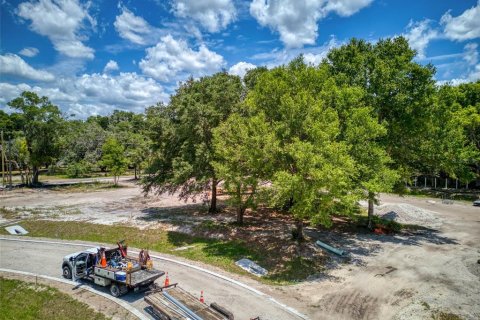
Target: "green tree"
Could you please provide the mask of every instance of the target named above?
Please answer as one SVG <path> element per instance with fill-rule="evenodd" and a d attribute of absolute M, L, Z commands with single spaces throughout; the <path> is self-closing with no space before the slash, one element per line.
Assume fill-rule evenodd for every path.
<path fill-rule="evenodd" d="M 216 153 L 216 160 L 213 165 L 217 176 L 224 181 L 224 190 L 230 196 L 229 201 L 233 206 L 237 208 L 237 223 L 243 224 L 244 211 L 248 208 L 255 208 L 257 203 L 257 193 L 260 182 L 264 179 L 271 176 L 278 142 L 269 127 L 263 114 L 256 115 L 251 117 L 243 117 L 238 114 L 232 114 L 227 120 L 214 130 L 214 145 Z"/>
<path fill-rule="evenodd" d="M 441 86 L 436 95 L 436 100 L 434 104 L 434 111 L 430 120 L 430 128 L 428 132 L 427 140 L 422 144 L 425 162 L 425 171 L 435 175 L 443 172 L 453 178 L 457 178 L 464 182 L 468 182 L 474 179 L 476 175 L 474 171 L 475 166 L 480 162 L 480 150 L 477 142 L 478 137 L 475 133 L 480 126 L 480 102 L 475 106 L 470 104 L 465 97 L 462 89 L 448 85 Z M 461 103 L 465 103 L 464 107 Z"/>
<path fill-rule="evenodd" d="M 315 68 L 304 63 L 303 58 L 299 57 L 286 66 L 278 67 L 262 74 L 258 79 L 254 89 L 249 92 L 246 102 L 252 114 L 264 114 L 267 124 L 275 138 L 277 147 L 271 166 L 274 170 L 271 176 L 272 186 L 271 201 L 275 206 L 283 207 L 295 217 L 297 222 L 297 239 L 303 239 L 303 220 L 308 219 L 314 224 L 331 225 L 330 214 L 346 212 L 338 209 L 342 206 L 352 206 L 355 201 L 351 185 L 355 172 L 355 163 L 349 152 L 349 146 L 339 138 L 341 133 L 339 114 L 320 94 L 328 75 L 325 67 Z"/>
<path fill-rule="evenodd" d="M 107 132 L 96 122 L 76 120 L 70 120 L 67 123 L 64 135 L 62 137 L 63 152 L 62 157 L 62 162 L 68 165 L 72 165 L 73 170 L 77 172 L 77 168 L 86 168 L 83 171 L 99 166 L 99 162 L 102 154 L 102 147 L 107 137 Z"/>
<path fill-rule="evenodd" d="M 391 191 L 395 183 L 399 178 L 397 172 L 391 168 L 392 161 L 381 141 L 387 134 L 386 124 L 378 122 L 374 109 L 365 105 L 365 94 L 364 88 L 347 85 L 337 86 L 334 78 L 328 78 L 319 95 L 338 112 L 340 123 L 340 132 L 339 139 L 345 142 L 349 147 L 348 151 L 355 163 L 355 169 L 356 173 L 352 180 L 353 188 L 352 193 L 358 194 L 358 198 L 368 199 L 368 224 L 371 228 L 374 205 L 377 201 L 378 193 Z"/>
<path fill-rule="evenodd" d="M 125 150 L 123 146 L 114 138 L 110 136 L 105 142 L 102 148 L 102 156 L 101 163 L 110 170 L 114 177 L 114 184 L 116 185 L 118 184 L 119 176 L 126 171 L 128 162 L 124 154 Z"/>
<path fill-rule="evenodd" d="M 57 106 L 53 105 L 47 97 L 38 97 L 37 93 L 24 91 L 21 95 L 8 103 L 9 106 L 20 111 L 21 120 L 22 125 L 21 129 L 25 137 L 26 145 L 28 151 L 30 164 L 32 168 L 32 175 L 31 184 L 38 184 L 39 169 L 41 165 L 48 165 L 54 162 L 60 154 L 60 145 L 59 140 L 63 126 L 63 119 L 60 111 Z"/>
<path fill-rule="evenodd" d="M 155 188 L 158 193 L 180 191 L 180 198 L 186 198 L 196 195 L 209 187 L 211 191 L 210 212 L 215 212 L 217 208 L 216 201 L 216 191 L 219 180 L 212 165 L 215 160 L 213 141 L 213 129 L 219 126 L 229 115 L 237 110 L 242 91 L 242 85 L 239 77 L 230 75 L 225 72 L 221 72 L 198 80 L 191 79 L 181 85 L 171 99 L 170 104 L 166 107 L 161 106 L 151 108 L 147 113 L 147 117 L 156 117 L 147 120 L 155 129 L 149 128 L 152 144 L 152 158 L 146 170 L 147 175 L 143 177 L 144 189 L 147 193 Z"/>
<path fill-rule="evenodd" d="M 331 50 L 328 54 L 324 63 L 328 68 L 330 73 L 335 79 L 338 85 L 344 85 L 363 88 L 365 94 L 363 98 L 364 104 L 373 108 L 379 122 L 386 127 L 387 131 L 381 141 L 393 161 L 392 166 L 399 171 L 406 180 L 423 166 L 423 158 L 421 142 L 426 140 L 429 127 L 429 120 L 432 114 L 435 91 L 435 82 L 433 78 L 435 71 L 432 65 L 423 66 L 413 61 L 416 52 L 410 48 L 406 39 L 402 37 L 380 40 L 375 45 L 362 40 L 352 39 L 348 44 Z"/>

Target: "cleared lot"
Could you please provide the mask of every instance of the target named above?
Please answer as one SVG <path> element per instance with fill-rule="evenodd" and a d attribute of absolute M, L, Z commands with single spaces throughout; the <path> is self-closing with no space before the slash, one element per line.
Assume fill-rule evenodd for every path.
<path fill-rule="evenodd" d="M 307 233 L 311 240 L 319 239 L 347 250 L 347 258 L 329 257 L 324 271 L 314 274 L 306 281 L 287 286 L 268 286 L 240 276 L 233 276 L 256 287 L 314 319 L 326 317 L 341 319 L 421 319 L 443 315 L 458 316 L 464 319 L 478 319 L 480 315 L 480 273 L 477 261 L 480 257 L 480 209 L 467 203 L 443 204 L 437 199 L 405 197 L 383 195 L 381 199 L 383 207 L 377 209 L 384 214 L 390 214 L 389 209 L 410 208 L 412 212 L 419 212 L 421 228 L 395 235 L 377 235 L 337 225 L 331 230 L 308 228 Z M 33 216 L 66 221 L 85 221 L 103 224 L 122 223 L 139 227 L 189 232 L 193 226 L 209 219 L 208 215 L 197 213 L 196 205 L 177 200 L 174 196 L 165 195 L 145 198 L 137 187 L 131 184 L 124 188 L 91 192 L 62 192 L 50 190 L 19 190 L 0 196 L 0 207 L 13 208 L 20 218 Z M 204 282 L 200 279 L 192 279 L 189 284 L 193 292 L 207 289 L 211 284 L 216 286 L 215 280 Z M 216 220 L 230 221 L 235 217 L 227 212 L 216 216 Z M 220 291 L 219 297 L 230 297 L 228 293 Z M 288 233 L 290 225 L 286 225 L 282 230 Z M 274 318 L 267 311 L 264 317 Z M 2 254 L 6 251 L 2 244 Z"/>

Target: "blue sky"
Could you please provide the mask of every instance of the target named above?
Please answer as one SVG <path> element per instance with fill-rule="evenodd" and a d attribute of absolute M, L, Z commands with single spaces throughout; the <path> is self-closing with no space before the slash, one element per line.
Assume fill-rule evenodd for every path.
<path fill-rule="evenodd" d="M 145 108 L 160 101 L 166 102 L 180 82 L 191 76 L 198 77 L 223 70 L 242 76 L 249 68 L 262 65 L 270 67 L 286 63 L 301 53 L 309 63 L 318 64 L 330 48 L 342 45 L 354 36 L 374 42 L 381 38 L 404 35 L 418 54 L 416 59 L 420 64 L 431 63 L 437 67 L 436 80 L 442 83 L 449 80 L 453 84 L 480 79 L 479 49 L 480 29 L 480 1 L 456 0 L 403 0 L 257 0 L 247 1 L 225 0 L 184 0 L 100 1 L 62 0 L 18 1 L 1 0 L 0 85 L 0 109 L 10 111 L 5 104 L 25 90 L 31 90 L 47 96 L 67 114 L 81 119 L 96 114 L 107 114 L 117 108 L 141 113 Z"/>

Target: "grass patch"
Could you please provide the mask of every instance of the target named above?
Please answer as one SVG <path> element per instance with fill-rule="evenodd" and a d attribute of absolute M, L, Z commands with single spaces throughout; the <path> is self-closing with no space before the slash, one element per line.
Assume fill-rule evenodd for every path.
<path fill-rule="evenodd" d="M 231 272 L 254 277 L 234 264 L 236 260 L 243 258 L 251 259 L 269 270 L 269 276 L 262 278 L 254 278 L 269 284 L 283 284 L 294 283 L 305 279 L 310 275 L 316 273 L 323 267 L 310 260 L 301 258 L 293 258 L 289 259 L 279 250 L 271 250 L 266 246 L 261 246 L 241 240 L 222 240 L 190 235 L 178 232 L 155 229 L 140 230 L 134 227 L 119 225 L 108 226 L 84 222 L 35 220 L 31 219 L 22 221 L 21 225 L 29 232 L 29 236 L 36 237 L 43 237 L 68 240 L 82 240 L 97 243 L 104 243 L 113 244 L 124 238 L 130 247 L 144 248 L 163 253 L 171 254 L 215 266 Z M 188 249 L 175 251 L 174 249 L 189 246 Z M 5 230 L 0 230 L 0 234 L 6 234 Z M 215 228 L 209 224 L 207 228 Z"/>
<path fill-rule="evenodd" d="M 449 312 L 437 311 L 432 314 L 432 319 L 437 320 L 462 320 L 464 319 L 455 314 Z"/>
<path fill-rule="evenodd" d="M 64 185 L 61 185 L 49 187 L 50 190 L 54 191 L 71 193 L 78 192 L 86 192 L 101 191 L 113 189 L 125 188 L 125 186 L 119 185 L 114 185 L 113 183 L 97 182 L 90 183 L 80 183 Z"/>
<path fill-rule="evenodd" d="M 16 280 L 7 279 L 0 277 L 0 312 L 2 319 L 9 320 L 15 320 L 19 319 L 28 320 L 54 320 L 59 319 L 82 320 L 87 316 L 88 319 L 103 320 L 109 319 L 103 315 L 93 310 L 86 304 L 78 301 L 54 288 L 42 285 L 36 285 Z"/>
<path fill-rule="evenodd" d="M 267 283 L 278 284 L 285 284 L 294 283 L 299 281 L 299 279 L 307 279 L 311 275 L 313 275 L 323 270 L 323 266 L 317 265 L 314 261 L 301 257 L 297 257 L 285 263 L 282 267 L 282 271 L 268 275 L 265 279 Z"/>
<path fill-rule="evenodd" d="M 16 210 L 11 209 L 4 207 L 0 207 L 0 216 L 5 219 L 14 219 L 18 217 L 18 214 Z"/>
<path fill-rule="evenodd" d="M 405 195 L 407 195 L 424 198 L 429 198 L 427 197 L 442 199 L 446 199 L 460 201 L 467 201 L 469 202 L 474 200 L 479 199 L 480 195 L 478 191 L 472 190 L 471 191 L 465 190 L 450 190 L 428 189 L 416 188 L 412 188 L 405 192 Z"/>

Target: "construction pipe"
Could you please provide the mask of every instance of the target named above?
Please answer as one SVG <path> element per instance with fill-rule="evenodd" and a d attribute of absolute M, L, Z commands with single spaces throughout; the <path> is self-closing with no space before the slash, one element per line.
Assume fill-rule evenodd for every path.
<path fill-rule="evenodd" d="M 338 249 L 337 249 L 318 240 L 316 242 L 317 245 L 334 253 L 341 256 L 345 254 L 345 251 Z"/>
<path fill-rule="evenodd" d="M 190 317 L 194 320 L 203 320 L 203 319 L 195 314 L 189 309 L 176 299 L 170 295 L 165 291 L 163 291 L 163 295 L 174 304 L 178 307 Z"/>

